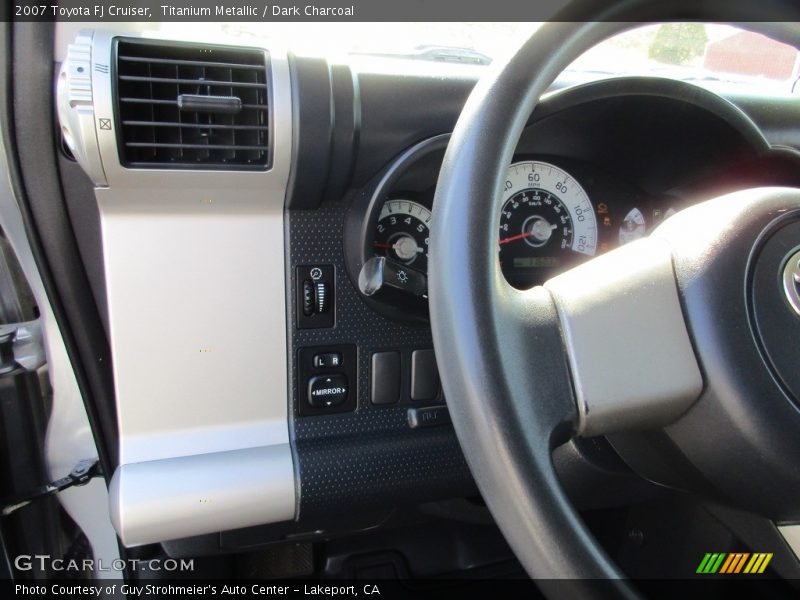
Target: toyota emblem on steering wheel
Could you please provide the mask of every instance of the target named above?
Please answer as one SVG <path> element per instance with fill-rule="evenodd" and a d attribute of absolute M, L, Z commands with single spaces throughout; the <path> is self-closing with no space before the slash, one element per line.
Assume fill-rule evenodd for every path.
<path fill-rule="evenodd" d="M 790 255 L 785 265 L 783 273 L 783 288 L 788 302 L 795 312 L 800 316 L 800 248 L 795 248 Z"/>

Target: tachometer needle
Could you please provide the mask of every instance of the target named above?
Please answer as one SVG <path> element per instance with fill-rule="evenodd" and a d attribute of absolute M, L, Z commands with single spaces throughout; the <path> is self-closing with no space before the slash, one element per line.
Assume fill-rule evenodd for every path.
<path fill-rule="evenodd" d="M 499 241 L 499 244 L 502 245 L 522 239 L 532 236 L 532 231 L 528 231 L 530 232 L 526 232 L 504 238 Z"/>
<path fill-rule="evenodd" d="M 393 248 L 393 244 L 381 243 L 375 242 L 373 245 L 375 246 L 373 247 L 387 249 Z"/>

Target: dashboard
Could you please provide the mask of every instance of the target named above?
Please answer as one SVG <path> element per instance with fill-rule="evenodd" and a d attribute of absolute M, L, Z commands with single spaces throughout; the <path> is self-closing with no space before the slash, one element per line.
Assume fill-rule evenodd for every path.
<path fill-rule="evenodd" d="M 75 136 L 59 146 L 54 189 L 62 187 L 74 252 L 51 246 L 64 268 L 55 272 L 68 286 L 74 273 L 84 273 L 89 301 L 68 303 L 72 310 L 97 310 L 73 317 L 97 326 L 93 366 L 107 387 L 95 411 L 109 445 L 114 522 L 125 544 L 162 543 L 174 557 L 235 550 L 288 539 L 311 540 L 381 527 L 401 508 L 478 496 L 477 490 L 449 419 L 447 405 L 460 401 L 442 393 L 429 322 L 427 296 L 431 223 L 437 218 L 435 192 L 450 133 L 482 69 L 383 59 L 337 63 L 262 49 L 211 48 L 212 58 L 188 43 L 118 40 L 108 32 L 79 35 L 69 60 L 123 59 L 126 72 L 91 63 L 64 74 L 59 89 L 70 91 L 68 75 L 92 77 L 92 109 L 105 116 L 102 130 L 80 120 L 92 111 L 65 113 L 61 121 Z M 689 83 L 660 78 L 624 77 L 566 86 L 542 98 L 517 143 L 514 159 L 498 177 L 495 204 L 496 256 L 508 285 L 522 290 L 534 286 L 575 265 L 646 235 L 677 211 L 709 197 L 754 185 L 800 185 L 800 134 L 788 124 L 800 121 L 796 102 L 745 96 L 726 98 Z M 194 107 L 208 82 L 181 89 L 210 60 L 233 60 L 242 73 L 219 87 L 248 89 L 248 143 L 206 149 L 207 138 L 231 124 L 220 117 L 194 116 L 191 152 L 182 152 L 180 134 L 164 139 L 141 117 L 163 116 L 165 131 L 174 125 L 174 89 Z M 577 440 L 555 454 L 559 475 L 578 506 L 591 508 L 616 503 L 640 483 L 606 439 Z M 143 64 L 163 65 L 177 63 L 181 78 L 164 70 L 152 87 L 140 86 Z M 41 140 L 41 128 L 19 116 L 20 149 Z M 168 107 L 137 112 L 116 126 L 124 102 Z M 30 89 L 21 85 L 24 98 L 51 102 L 46 87 Z M 160 361 L 151 361 L 153 340 L 159 340 Z M 187 504 L 193 493 L 216 501 Z M 120 158 L 133 147 L 136 165 Z M 85 87 L 74 87 L 85 109 Z M 214 99 L 219 113 L 231 105 Z M 53 115 L 52 105 L 34 112 Z M 41 194 L 43 206 L 55 195 Z"/>
<path fill-rule="evenodd" d="M 793 180 L 793 153 L 771 149 L 751 120 L 731 102 L 689 85 L 665 79 L 628 78 L 595 83 L 563 91 L 545 99 L 520 140 L 518 150 L 500 183 L 498 197 L 486 199 L 497 204 L 497 255 L 506 283 L 517 289 L 528 289 L 592 257 L 641 238 L 678 211 L 703 198 L 748 183 Z M 435 213 L 435 189 L 448 138 L 447 134 L 425 140 L 409 148 L 386 168 L 381 179 L 356 199 L 348 215 L 344 237 L 349 276 L 369 306 L 385 315 L 403 321 L 425 322 L 430 229 Z M 641 171 L 643 156 L 648 162 L 646 173 Z"/>

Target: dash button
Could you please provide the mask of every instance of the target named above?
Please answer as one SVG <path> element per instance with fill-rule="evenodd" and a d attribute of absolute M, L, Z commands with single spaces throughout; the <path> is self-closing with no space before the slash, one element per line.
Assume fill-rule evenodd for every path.
<path fill-rule="evenodd" d="M 342 365 L 342 357 L 340 353 L 336 352 L 332 352 L 328 353 L 316 354 L 313 359 L 313 364 L 315 368 L 336 368 Z"/>
<path fill-rule="evenodd" d="M 308 404 L 314 407 L 323 408 L 337 406 L 345 402 L 348 392 L 348 384 L 347 377 L 343 374 L 332 374 L 313 377 L 309 380 L 308 387 Z"/>
<path fill-rule="evenodd" d="M 412 408 L 407 411 L 407 417 L 409 426 L 413 429 L 424 428 L 450 424 L 451 420 L 447 405 L 439 405 L 420 408 Z"/>

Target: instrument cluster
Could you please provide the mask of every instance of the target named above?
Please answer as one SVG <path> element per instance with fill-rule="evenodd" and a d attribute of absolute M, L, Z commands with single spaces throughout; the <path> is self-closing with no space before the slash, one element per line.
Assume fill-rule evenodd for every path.
<path fill-rule="evenodd" d="M 550 278 L 598 254 L 643 237 L 677 210 L 678 197 L 648 195 L 625 180 L 624 174 L 608 173 L 589 164 L 566 157 L 550 156 L 518 156 L 508 168 L 497 206 L 499 220 L 497 251 L 502 271 L 509 284 L 518 289 L 526 289 L 543 283 Z M 364 238 L 348 245 L 359 250 L 349 260 L 351 274 L 361 292 L 376 309 L 390 316 L 424 321 L 427 314 L 427 272 L 436 177 L 445 145 L 433 149 L 427 146 L 400 159 L 397 171 L 383 178 L 375 187 L 367 202 L 356 203 L 350 218 L 360 223 L 348 229 Z"/>

